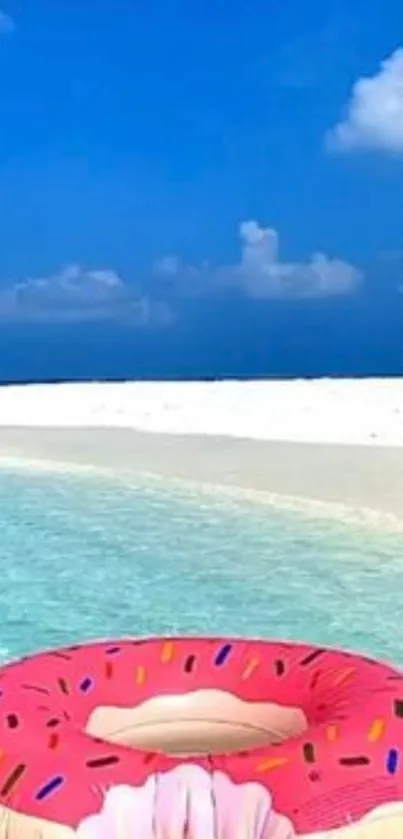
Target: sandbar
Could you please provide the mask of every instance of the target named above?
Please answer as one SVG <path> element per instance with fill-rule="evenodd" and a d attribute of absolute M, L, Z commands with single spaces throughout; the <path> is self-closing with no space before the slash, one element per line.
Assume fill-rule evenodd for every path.
<path fill-rule="evenodd" d="M 39 467 L 89 467 L 123 475 L 147 475 L 216 487 L 241 490 L 262 497 L 310 505 L 311 510 L 317 509 L 322 515 L 369 514 L 403 530 L 403 448 L 257 440 L 187 434 L 181 435 L 140 432 L 131 429 L 79 428 L 2 427 L 0 431 L 0 466 L 35 464 Z"/>

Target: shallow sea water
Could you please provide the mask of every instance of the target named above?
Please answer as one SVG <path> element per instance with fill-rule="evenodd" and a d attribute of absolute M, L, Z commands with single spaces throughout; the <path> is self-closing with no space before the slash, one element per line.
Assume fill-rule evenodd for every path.
<path fill-rule="evenodd" d="M 213 633 L 301 639 L 355 648 L 403 664 L 403 642 L 398 631 L 403 615 L 403 534 L 385 534 L 336 522 L 326 522 L 268 506 L 163 481 L 140 479 L 129 483 L 111 475 L 2 470 L 0 474 L 0 655 L 3 660 L 40 648 L 102 637 L 168 633 Z"/>

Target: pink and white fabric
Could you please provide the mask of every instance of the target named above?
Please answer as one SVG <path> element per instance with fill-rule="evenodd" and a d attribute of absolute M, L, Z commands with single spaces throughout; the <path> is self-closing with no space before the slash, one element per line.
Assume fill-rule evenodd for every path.
<path fill-rule="evenodd" d="M 77 839 L 294 839 L 295 833 L 289 820 L 273 811 L 270 793 L 258 783 L 234 784 L 226 774 L 219 772 L 210 774 L 200 767 L 191 764 L 180 766 L 165 774 L 150 776 L 144 785 L 139 787 L 115 786 L 107 792 L 100 812 L 85 819 L 77 829 Z"/>

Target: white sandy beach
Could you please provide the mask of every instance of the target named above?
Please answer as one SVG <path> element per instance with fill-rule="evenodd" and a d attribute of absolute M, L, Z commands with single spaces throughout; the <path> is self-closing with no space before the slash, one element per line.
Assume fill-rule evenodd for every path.
<path fill-rule="evenodd" d="M 0 387 L 0 426 L 79 427 L 129 428 L 139 431 L 183 435 L 194 434 L 264 440 L 286 440 L 291 442 L 332 443 L 385 446 L 403 446 L 403 379 L 341 380 L 331 379 L 275 381 L 169 382 L 77 383 Z"/>
<path fill-rule="evenodd" d="M 263 381 L 258 382 L 77 384 L 16 386 L 0 388 L 0 459 L 3 463 L 74 464 L 122 472 L 143 473 L 269 494 L 281 501 L 312 503 L 325 514 L 328 504 L 336 515 L 348 511 L 372 513 L 403 527 L 403 379 L 377 380 Z"/>

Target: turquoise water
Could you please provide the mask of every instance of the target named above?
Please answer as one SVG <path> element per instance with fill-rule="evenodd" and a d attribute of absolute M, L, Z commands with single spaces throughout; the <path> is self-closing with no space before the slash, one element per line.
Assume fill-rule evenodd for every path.
<path fill-rule="evenodd" d="M 0 621 L 0 655 L 4 660 L 41 647 L 100 637 L 133 634 L 179 632 L 232 633 L 305 639 L 356 648 L 403 663 L 403 642 L 398 631 L 403 610 L 403 537 L 359 530 L 347 525 L 310 520 L 298 514 L 223 496 L 201 494 L 164 481 L 129 485 L 104 475 L 69 473 L 0 472 Z"/>

